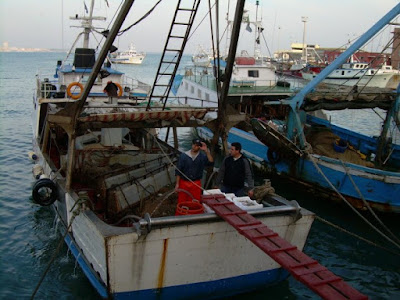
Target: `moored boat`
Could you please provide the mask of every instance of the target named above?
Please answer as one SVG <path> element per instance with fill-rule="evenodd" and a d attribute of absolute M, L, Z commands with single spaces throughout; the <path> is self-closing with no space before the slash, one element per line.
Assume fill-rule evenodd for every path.
<path fill-rule="evenodd" d="M 388 133 L 398 131 L 399 123 L 399 105 L 398 94 L 389 89 L 371 89 L 367 92 L 368 88 L 357 89 L 349 88 L 345 91 L 334 90 L 319 93 L 313 89 L 331 75 L 328 74 L 343 64 L 344 59 L 339 63 L 338 61 L 321 70 L 309 84 L 301 92 L 291 90 L 286 94 L 282 92 L 273 95 L 272 90 L 229 90 L 230 99 L 229 104 L 253 118 L 265 114 L 270 122 L 264 123 L 253 119 L 251 127 L 244 123 L 229 130 L 228 142 L 237 141 L 241 142 L 248 157 L 262 170 L 293 180 L 328 196 L 327 198 L 342 201 L 346 199 L 359 209 L 366 210 L 370 208 L 384 212 L 400 213 L 400 203 L 397 195 L 400 190 L 400 173 L 398 172 L 400 164 L 400 147 Z M 312 113 L 321 110 L 368 109 L 378 107 L 388 112 L 382 128 L 382 134 L 378 137 L 371 137 L 335 126 L 322 117 L 318 117 Z M 193 80 L 194 76 L 185 76 L 176 95 L 190 99 L 197 98 L 216 100 L 216 89 L 202 80 Z M 203 127 L 195 129 L 202 138 L 213 139 L 213 132 L 208 128 Z M 346 60 L 356 49 L 352 48 L 349 52 L 345 52 Z M 202 93 L 190 94 L 193 86 L 195 91 L 201 89 Z M 387 19 L 378 24 L 383 27 L 388 21 Z M 295 97 L 302 97 L 301 101 L 295 103 Z M 323 137 L 321 132 L 325 132 L 327 136 Z M 317 134 L 324 143 L 317 139 Z M 387 75 L 392 76 L 389 69 Z M 343 142 L 344 146 L 338 145 Z"/>
<path fill-rule="evenodd" d="M 396 70 L 393 70 L 391 66 L 382 66 L 382 68 L 371 68 L 368 63 L 357 62 L 344 63 L 343 65 L 335 70 L 324 79 L 323 83 L 335 85 L 351 86 L 385 88 L 396 89 L 400 81 L 400 71 Z M 316 77 L 321 70 L 305 70 L 301 72 L 302 78 L 309 81 Z"/>
<path fill-rule="evenodd" d="M 93 88 L 119 28 L 133 2 L 126 0 L 97 57 L 89 56 L 94 60 L 87 77 L 74 78 L 81 86 L 84 79 L 85 86 L 75 100 L 65 94 L 47 95 L 39 84 L 34 103 L 33 117 L 34 138 L 33 173 L 36 180 L 33 186 L 32 196 L 35 203 L 53 207 L 63 227 L 63 237 L 89 280 L 102 298 L 176 299 L 222 297 L 255 289 L 279 282 L 289 276 L 279 264 L 243 237 L 232 227 L 212 212 L 196 215 L 175 215 L 176 200 L 173 196 L 175 163 L 180 152 L 157 137 L 155 128 L 169 127 L 173 128 L 197 126 L 206 113 L 216 108 L 170 107 L 152 105 L 151 110 L 123 94 L 110 99 L 105 95 L 95 95 Z M 275 195 L 269 195 L 275 204 L 265 203 L 249 213 L 270 227 L 295 246 L 291 250 L 301 250 L 304 246 L 314 218 L 312 213 Z M 180 11 L 190 12 L 188 24 L 193 21 L 196 10 L 177 4 L 177 16 Z M 148 98 L 147 105 L 155 102 Z M 194 1 L 194 7 L 198 7 L 198 1 Z"/>
<path fill-rule="evenodd" d="M 197 127 L 206 114 L 216 109 L 166 105 L 168 97 L 158 94 L 154 87 L 161 75 L 166 75 L 161 66 L 165 63 L 178 65 L 200 1 L 195 1 L 188 7 L 178 3 L 171 27 L 182 24 L 181 12 L 186 12 L 186 32 L 183 36 L 169 35 L 165 44 L 165 50 L 171 39 L 177 39 L 182 42 L 175 61 L 164 60 L 167 50 L 163 52 L 153 88 L 145 106 L 119 101 L 118 97 L 105 105 L 95 100 L 90 106 L 87 102 L 89 92 L 120 28 L 134 1 L 126 0 L 122 6 L 97 58 L 81 97 L 71 104 L 51 99 L 44 104 L 39 99 L 33 104 L 37 117 L 34 135 L 35 155 L 30 155 L 35 162 L 33 170 L 37 180 L 33 187 L 33 200 L 42 205 L 52 205 L 63 227 L 63 237 L 89 280 L 102 298 L 177 299 L 223 297 L 252 290 L 282 281 L 288 274 L 282 267 L 325 299 L 337 299 L 338 294 L 361 299 L 367 298 L 349 286 L 341 279 L 300 251 L 304 246 L 314 217 L 313 213 L 299 207 L 295 201 L 289 202 L 272 192 L 259 196 L 260 203 L 250 200 L 243 202 L 214 190 L 205 190 L 199 205 L 206 204 L 212 211 L 182 214 L 177 212 L 174 199 L 175 163 L 180 151 L 160 139 L 154 129 L 167 127 L 176 132 L 177 127 Z M 245 1 L 239 1 L 235 16 L 236 24 L 240 22 Z M 152 97 L 165 100 L 157 106 Z M 227 62 L 227 69 L 232 66 L 232 56 Z M 246 203 L 241 210 L 235 203 Z"/>
<path fill-rule="evenodd" d="M 113 63 L 120 64 L 142 64 L 146 56 L 146 53 L 142 52 L 137 52 L 137 51 L 135 47 L 131 42 L 129 49 L 125 51 L 115 52 L 117 53 L 111 53 L 110 58 Z"/>

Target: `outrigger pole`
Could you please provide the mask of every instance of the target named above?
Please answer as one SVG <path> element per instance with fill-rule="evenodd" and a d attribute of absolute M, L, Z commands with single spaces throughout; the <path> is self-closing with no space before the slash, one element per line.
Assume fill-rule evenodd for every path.
<path fill-rule="evenodd" d="M 289 115 L 287 136 L 291 141 L 296 131 L 298 133 L 302 132 L 301 122 L 297 113 L 304 101 L 305 96 L 309 93 L 332 72 L 346 62 L 347 59 L 367 42 L 386 25 L 400 13 L 400 2 L 365 33 L 344 52 L 325 68 L 311 81 L 290 100 L 282 100 L 281 103 L 288 104 L 291 108 Z M 303 134 L 299 134 L 300 148 L 304 150 L 305 142 Z"/>
<path fill-rule="evenodd" d="M 213 139 L 212 140 L 212 145 L 217 145 L 220 136 L 222 138 L 223 146 L 227 151 L 227 131 L 229 130 L 227 127 L 227 101 L 230 82 L 232 74 L 233 66 L 236 54 L 238 41 L 239 36 L 242 17 L 244 8 L 245 0 L 241 0 L 237 2 L 235 14 L 230 45 L 227 60 L 224 76 L 222 81 L 222 85 L 220 97 L 218 103 L 218 115 L 215 126 Z M 218 78 L 218 84 L 220 79 L 222 78 Z M 215 147 L 213 147 L 213 151 L 215 151 Z"/>

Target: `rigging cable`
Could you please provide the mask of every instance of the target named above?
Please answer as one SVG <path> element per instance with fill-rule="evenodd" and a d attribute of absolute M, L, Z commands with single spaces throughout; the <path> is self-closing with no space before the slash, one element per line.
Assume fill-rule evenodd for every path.
<path fill-rule="evenodd" d="M 347 201 L 344 197 L 336 188 L 330 181 L 319 167 L 315 160 L 314 156 L 307 150 L 309 149 L 304 149 L 305 153 L 307 154 L 314 166 L 328 184 L 347 205 L 363 220 L 373 229 L 383 237 L 400 249 L 400 245 L 391 239 L 377 228 L 363 216 L 358 211 L 356 208 L 354 208 L 352 204 Z M 303 135 L 303 139 L 305 140 L 304 132 L 302 130 L 301 134 Z M 380 248 L 384 249 L 386 249 L 381 246 Z M 392 234 L 390 230 L 386 229 Z M 388 228 L 385 225 L 384 228 Z M 395 239 L 398 240 L 397 236 Z M 246 122 L 249 124 L 251 123 Z"/>
<path fill-rule="evenodd" d="M 391 239 L 370 222 L 363 216 L 358 211 L 356 208 L 354 208 L 352 204 L 348 202 L 345 198 L 336 188 L 326 176 L 322 170 L 320 168 L 316 162 L 314 157 L 306 150 L 305 150 L 314 166 L 328 184 L 338 195 L 351 209 L 373 229 L 382 236 L 390 242 L 400 249 L 400 245 Z M 302 134 L 304 135 L 303 131 Z"/>
<path fill-rule="evenodd" d="M 118 36 L 122 35 L 122 34 L 131 29 L 131 28 L 139 23 L 149 16 L 154 10 L 162 0 L 159 0 L 149 11 L 138 20 L 134 23 L 126 28 L 120 31 L 119 30 Z"/>
<path fill-rule="evenodd" d="M 82 204 L 88 199 L 84 199 L 79 197 L 74 203 L 72 207 L 69 212 L 73 212 L 69 222 L 69 224 L 65 231 L 56 248 L 55 251 L 49 261 L 41 277 L 32 294 L 30 299 L 33 300 L 39 288 L 43 281 L 51 266 L 60 250 L 65 238 L 68 234 L 70 229 L 72 226 L 74 220 L 75 220 L 76 216 L 78 216 L 81 210 L 79 209 L 73 210 L 77 204 L 83 205 Z M 60 220 L 62 220 L 61 217 Z"/>
<path fill-rule="evenodd" d="M 362 200 L 364 204 L 379 223 L 392 237 L 394 239 L 399 243 L 400 243 L 400 239 L 395 235 L 393 233 L 381 220 L 372 209 L 368 203 L 365 199 L 358 187 L 354 181 L 348 169 L 342 160 L 340 160 L 341 163 L 344 169 L 352 184 L 356 190 Z"/>
<path fill-rule="evenodd" d="M 315 217 L 317 220 L 335 228 L 349 235 L 357 238 L 371 245 L 386 251 L 395 255 L 400 256 L 400 254 L 399 253 L 394 251 L 391 249 L 384 247 L 365 238 L 349 231 L 343 228 L 320 217 L 316 215 Z"/>
<path fill-rule="evenodd" d="M 211 8 L 211 5 L 210 0 L 208 0 L 209 8 L 209 12 L 208 12 L 210 19 L 210 31 L 211 35 L 212 43 L 213 62 L 213 69 L 215 73 L 215 56 L 216 58 L 215 47 L 214 34 L 212 18 L 211 9 L 215 6 L 216 2 Z M 220 86 L 218 82 L 218 76 L 215 77 L 215 80 L 217 92 L 218 101 L 219 103 L 220 91 Z M 218 69 L 219 67 L 219 56 L 218 58 Z"/>

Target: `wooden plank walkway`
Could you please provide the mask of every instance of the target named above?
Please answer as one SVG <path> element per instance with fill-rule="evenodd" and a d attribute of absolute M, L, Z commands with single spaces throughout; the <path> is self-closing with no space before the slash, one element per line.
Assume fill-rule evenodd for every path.
<path fill-rule="evenodd" d="M 254 217 L 238 207 L 223 195 L 202 195 L 202 202 L 206 204 L 210 207 L 222 218 L 244 236 L 278 263 L 285 269 L 291 273 L 293 277 L 304 284 L 317 294 L 324 299 L 340 300 L 341 299 L 369 299 L 364 295 L 349 285 L 341 278 L 337 276 L 313 259 L 309 257 L 285 240 Z"/>

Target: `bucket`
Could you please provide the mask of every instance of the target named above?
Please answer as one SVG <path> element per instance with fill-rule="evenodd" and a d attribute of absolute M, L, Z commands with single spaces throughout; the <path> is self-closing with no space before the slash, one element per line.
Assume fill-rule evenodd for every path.
<path fill-rule="evenodd" d="M 198 202 L 182 202 L 177 204 L 176 211 L 175 215 L 189 215 L 200 214 L 204 213 L 204 208 L 202 204 Z"/>
<path fill-rule="evenodd" d="M 336 152 L 340 153 L 344 153 L 348 146 L 348 143 L 345 141 L 341 139 L 339 140 L 335 140 L 337 141 L 333 142 L 333 147 Z"/>

